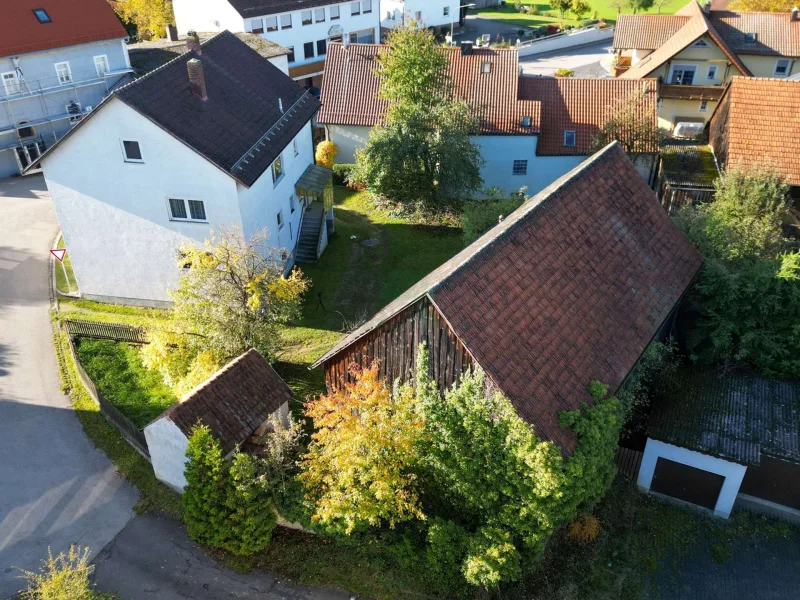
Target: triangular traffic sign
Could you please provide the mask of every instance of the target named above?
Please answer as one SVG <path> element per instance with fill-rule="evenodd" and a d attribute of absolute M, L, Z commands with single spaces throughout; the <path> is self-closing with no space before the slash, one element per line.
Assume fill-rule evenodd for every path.
<path fill-rule="evenodd" d="M 54 256 L 61 262 L 63 262 L 64 256 L 65 258 L 66 249 L 61 248 L 63 249 L 58 249 L 50 250 L 50 253 Z"/>

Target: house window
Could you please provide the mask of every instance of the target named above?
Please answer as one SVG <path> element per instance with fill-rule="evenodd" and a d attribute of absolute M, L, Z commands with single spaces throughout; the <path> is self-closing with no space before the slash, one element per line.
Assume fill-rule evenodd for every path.
<path fill-rule="evenodd" d="M 672 69 L 670 80 L 669 79 L 670 84 L 688 85 L 692 85 L 693 83 L 697 67 L 693 65 L 674 65 Z"/>
<path fill-rule="evenodd" d="M 36 131 L 34 127 L 27 125 L 28 121 L 20 121 L 18 124 L 17 129 L 18 137 L 22 138 L 36 137 Z"/>
<path fill-rule="evenodd" d="M 141 163 L 143 160 L 139 142 L 134 140 L 121 140 L 124 162 L 136 162 Z"/>
<path fill-rule="evenodd" d="M 70 127 L 80 121 L 83 115 L 81 109 L 81 104 L 73 101 L 66 105 L 65 106 L 65 110 L 68 116 Z"/>
<path fill-rule="evenodd" d="M 12 71 L 13 72 L 6 72 L 1 74 L 0 77 L 2 80 L 6 94 L 10 95 L 18 93 L 22 90 L 16 72 Z"/>
<path fill-rule="evenodd" d="M 372 11 L 372 0 L 362 0 L 362 13 L 365 14 L 370 14 Z"/>
<path fill-rule="evenodd" d="M 312 11 L 310 10 L 303 10 L 305 11 L 301 11 L 301 23 L 303 26 L 312 24 Z"/>
<path fill-rule="evenodd" d="M 278 20 L 277 16 L 269 16 L 264 19 L 265 25 L 265 30 L 268 32 L 273 32 L 278 30 Z"/>
<path fill-rule="evenodd" d="M 308 43 L 304 43 L 304 58 L 306 59 L 313 58 L 314 56 L 314 43 L 312 42 L 306 42 Z"/>
<path fill-rule="evenodd" d="M 325 17 L 325 8 L 319 8 L 315 10 L 315 22 L 319 23 L 321 22 L 325 22 L 326 18 Z"/>
<path fill-rule="evenodd" d="M 316 42 L 317 46 L 317 54 L 318 56 L 322 56 L 326 55 L 326 44 L 327 40 L 323 39 Z"/>
<path fill-rule="evenodd" d="M 449 16 L 450 11 L 450 7 L 449 6 L 445 6 L 444 8 L 443 6 L 443 16 Z"/>
<path fill-rule="evenodd" d="M 250 32 L 260 34 L 264 32 L 263 20 L 260 18 L 256 19 L 250 19 Z"/>
<path fill-rule="evenodd" d="M 529 116 L 523 116 L 521 122 L 521 126 L 524 128 L 530 128 L 532 124 L 532 118 Z"/>
<path fill-rule="evenodd" d="M 699 110 L 701 112 L 706 112 L 708 107 L 708 101 L 706 100 L 701 100 Z"/>
<path fill-rule="evenodd" d="M 278 184 L 284 175 L 284 172 L 282 162 L 282 156 L 279 155 L 272 164 L 271 167 L 272 177 L 274 185 Z"/>
<path fill-rule="evenodd" d="M 292 147 L 294 155 L 295 156 L 297 156 L 299 152 L 297 143 L 297 139 L 295 137 L 292 142 Z"/>
<path fill-rule="evenodd" d="M 576 132 L 573 130 L 564 130 L 564 147 L 576 147 Z"/>
<path fill-rule="evenodd" d="M 789 74 L 791 63 L 791 59 L 778 59 L 773 74 L 777 76 L 785 76 Z"/>
<path fill-rule="evenodd" d="M 351 2 L 351 16 L 356 16 L 360 14 L 360 2 L 358 1 L 354 1 L 356 2 Z"/>
<path fill-rule="evenodd" d="M 69 83 L 72 81 L 71 71 L 69 62 L 63 62 L 55 63 L 54 67 L 57 73 L 58 79 L 60 84 L 64 84 Z"/>
<path fill-rule="evenodd" d="M 354 44 L 358 42 L 358 34 L 356 33 L 350 33 L 349 36 L 349 40 L 351 44 Z"/>
<path fill-rule="evenodd" d="M 206 214 L 203 201 L 197 200 L 187 200 L 180 198 L 169 198 L 168 200 L 171 220 L 194 221 L 198 221 L 203 222 L 207 221 Z M 186 262 L 183 267 L 186 268 Z"/>
<path fill-rule="evenodd" d="M 289 63 L 293 63 L 295 62 L 295 58 L 294 47 L 288 47 L 288 52 L 287 59 Z"/>
<path fill-rule="evenodd" d="M 330 20 L 338 20 L 340 17 L 340 7 L 338 6 L 332 6 L 329 8 L 330 14 Z"/>
<path fill-rule="evenodd" d="M 708 48 L 710 47 L 708 43 L 703 39 L 702 38 L 698 40 L 692 45 L 692 47 L 701 48 Z"/>
<path fill-rule="evenodd" d="M 757 40 L 757 34 L 752 32 L 745 34 L 745 42 L 750 43 L 755 43 Z"/>
<path fill-rule="evenodd" d="M 711 65 L 708 67 L 706 79 L 709 80 L 714 80 L 716 79 L 717 71 L 718 67 L 715 65 Z"/>
<path fill-rule="evenodd" d="M 291 14 L 284 14 L 280 16 L 281 28 L 283 30 L 292 28 Z"/>
<path fill-rule="evenodd" d="M 481 73 L 483 74 L 487 74 L 491 73 L 491 70 L 492 66 L 490 62 L 483 62 L 481 66 Z"/>
<path fill-rule="evenodd" d="M 527 175 L 527 171 L 528 161 L 526 160 L 514 160 L 513 163 L 512 174 L 515 176 L 522 176 Z"/>
<path fill-rule="evenodd" d="M 45 9 L 33 9 L 33 12 L 38 22 L 43 24 L 52 22 L 51 19 Z"/>
<path fill-rule="evenodd" d="M 280 230 L 283 228 L 284 224 L 283 218 L 282 211 L 279 210 L 277 214 L 277 218 L 278 230 Z"/>
<path fill-rule="evenodd" d="M 290 213 L 294 213 L 296 209 L 296 206 L 294 194 L 292 194 L 289 199 Z"/>
<path fill-rule="evenodd" d="M 108 60 L 106 55 L 94 56 L 94 63 L 96 71 L 98 76 L 101 77 L 110 71 L 109 66 Z"/>

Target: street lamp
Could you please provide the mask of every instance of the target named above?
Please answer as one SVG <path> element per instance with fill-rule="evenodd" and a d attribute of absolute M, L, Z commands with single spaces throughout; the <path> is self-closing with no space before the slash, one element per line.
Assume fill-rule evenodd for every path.
<path fill-rule="evenodd" d="M 451 14 L 451 34 L 450 32 L 451 44 L 455 43 L 454 42 L 454 14 Z M 475 3 L 470 3 L 468 4 L 461 5 L 456 9 L 458 10 L 460 16 L 460 9 L 465 7 L 469 8 L 470 7 L 475 7 Z"/>

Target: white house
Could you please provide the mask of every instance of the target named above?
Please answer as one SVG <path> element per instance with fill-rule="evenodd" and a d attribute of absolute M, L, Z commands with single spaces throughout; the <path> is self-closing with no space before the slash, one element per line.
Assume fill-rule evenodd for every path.
<path fill-rule="evenodd" d="M 289 3 L 270 0 L 173 0 L 173 8 L 179 35 L 192 31 L 219 31 L 226 29 L 232 32 L 250 32 L 258 34 L 288 49 L 289 74 L 292 78 L 306 86 L 319 88 L 324 67 L 328 43 L 345 39 L 355 43 L 372 43 L 380 40 L 380 13 L 379 0 L 352 0 L 344 2 L 333 0 L 301 0 Z"/>
<path fill-rule="evenodd" d="M 333 219 L 330 170 L 314 165 L 311 122 L 319 107 L 319 101 L 229 32 L 224 32 L 148 74 L 113 93 L 40 159 L 83 298 L 111 302 L 163 306 L 171 302 L 167 291 L 178 282 L 178 248 L 186 242 L 202 243 L 219 226 L 240 227 L 247 237 L 267 228 L 269 245 L 283 247 L 287 268 L 297 259 L 316 260 L 326 243 Z"/>
<path fill-rule="evenodd" d="M 460 23 L 460 8 L 462 2 L 455 0 L 381 0 L 380 6 L 381 10 L 381 26 L 384 30 L 393 29 L 409 19 L 413 19 L 417 24 L 426 27 L 440 28 L 449 33 L 452 28 L 458 30 Z"/>
<path fill-rule="evenodd" d="M 485 163 L 481 172 L 485 188 L 493 187 L 513 192 L 525 187 L 527 195 L 537 193 L 582 162 L 591 152 L 593 139 L 608 120 L 615 103 L 622 102 L 632 94 L 641 94 L 644 100 L 639 107 L 642 117 L 656 126 L 656 80 L 586 79 L 527 77 L 519 76 L 517 49 L 477 48 L 465 44 L 460 48 L 442 48 L 449 58 L 449 72 L 455 95 L 469 102 L 479 115 L 480 132 L 471 139 L 481 148 Z M 337 163 L 354 162 L 355 151 L 365 145 L 371 128 L 382 122 L 388 103 L 378 97 L 380 79 L 376 72 L 376 57 L 389 49 L 387 45 L 331 44 L 321 95 L 323 104 L 317 122 L 325 126 L 327 137 L 338 145 Z M 637 168 L 648 182 L 653 180 L 657 147 L 646 147 L 635 161 Z"/>
<path fill-rule="evenodd" d="M 261 436 L 268 430 L 270 417 L 274 415 L 286 426 L 288 422 L 290 391 L 287 385 L 258 352 L 251 349 L 231 362 L 194 389 L 143 429 L 154 472 L 157 478 L 177 491 L 182 492 L 186 484 L 185 474 L 186 454 L 192 429 L 198 422 L 209 427 L 211 433 L 220 443 L 223 454 L 227 456 L 253 436 Z"/>

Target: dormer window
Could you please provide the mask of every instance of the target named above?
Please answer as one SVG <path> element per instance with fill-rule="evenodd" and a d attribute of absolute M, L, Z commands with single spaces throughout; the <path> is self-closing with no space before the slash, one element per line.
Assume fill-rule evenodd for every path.
<path fill-rule="evenodd" d="M 746 33 L 745 36 L 745 41 L 748 43 L 755 43 L 757 40 L 757 35 L 758 34 L 750 32 L 752 33 Z"/>
<path fill-rule="evenodd" d="M 489 62 L 483 62 L 481 66 L 481 73 L 483 74 L 487 74 L 491 73 L 492 64 Z"/>
<path fill-rule="evenodd" d="M 53 22 L 52 21 L 45 9 L 42 8 L 38 9 L 33 9 L 33 12 L 38 22 L 44 24 Z"/>
<path fill-rule="evenodd" d="M 564 130 L 564 147 L 576 147 L 576 132 L 573 130 Z"/>
<path fill-rule="evenodd" d="M 524 128 L 530 128 L 532 124 L 532 120 L 530 116 L 524 116 L 522 117 L 521 126 Z"/>

